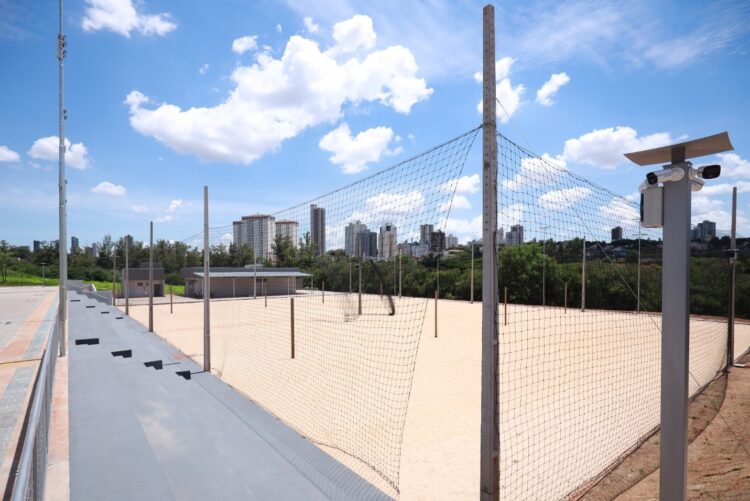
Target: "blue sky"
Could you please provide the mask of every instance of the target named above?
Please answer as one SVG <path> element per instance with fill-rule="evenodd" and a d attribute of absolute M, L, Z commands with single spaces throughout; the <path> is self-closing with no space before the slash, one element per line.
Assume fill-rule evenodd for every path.
<path fill-rule="evenodd" d="M 226 224 L 244 214 L 279 210 L 347 184 L 479 125 L 481 88 L 473 76 L 481 67 L 481 2 L 436 0 L 430 2 L 282 1 L 67 0 L 64 19 L 69 51 L 65 62 L 68 153 L 69 233 L 89 244 L 107 233 L 146 239 L 149 220 L 155 220 L 160 238 L 182 239 L 201 230 L 202 185 L 210 186 L 213 225 Z M 750 100 L 746 97 L 750 71 L 750 5 L 746 2 L 496 2 L 498 95 L 511 117 L 500 115 L 499 130 L 521 144 L 566 164 L 567 168 L 626 197 L 634 195 L 646 169 L 625 163 L 621 153 L 728 130 L 736 150 L 720 159 L 725 173 L 694 197 L 693 220 L 711 219 L 728 229 L 730 186 L 739 186 L 739 233 L 750 234 Z M 18 245 L 57 238 L 57 69 L 55 47 L 57 11 L 53 2 L 0 0 L 0 110 L 0 237 Z M 470 206 L 451 214 L 461 239 L 475 236 L 480 194 L 466 194 Z M 464 172 L 468 175 L 480 172 L 478 142 Z"/>

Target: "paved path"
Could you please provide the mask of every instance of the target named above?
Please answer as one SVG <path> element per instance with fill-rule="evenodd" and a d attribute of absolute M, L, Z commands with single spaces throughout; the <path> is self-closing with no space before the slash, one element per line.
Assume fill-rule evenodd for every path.
<path fill-rule="evenodd" d="M 56 288 L 28 287 L 1 287 L 0 292 L 0 486 L 5 494 L 10 487 L 7 482 L 17 460 L 19 439 L 39 363 L 56 311 Z"/>
<path fill-rule="evenodd" d="M 205 373 L 192 361 L 113 307 L 71 291 L 69 361 L 70 454 L 70 498 L 76 500 L 263 499 L 388 499 L 385 495 L 211 374 Z M 164 365 L 161 370 L 145 367 L 143 363 L 160 359 Z M 132 357 L 113 356 L 112 351 L 132 350 Z M 75 344 L 86 338 L 97 338 L 100 344 Z M 177 375 L 177 371 L 189 371 L 192 377 L 188 380 Z"/>

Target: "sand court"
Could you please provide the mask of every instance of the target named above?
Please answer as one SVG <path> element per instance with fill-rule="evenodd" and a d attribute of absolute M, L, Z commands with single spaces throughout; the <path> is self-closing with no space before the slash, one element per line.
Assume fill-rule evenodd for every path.
<path fill-rule="evenodd" d="M 481 335 L 481 303 L 440 300 L 438 307 L 438 335 L 435 339 L 434 301 L 422 298 L 394 298 L 397 313 L 391 317 L 381 296 L 363 295 L 363 314 L 358 316 L 357 294 L 326 293 L 324 300 L 320 293 L 294 296 L 295 358 L 291 358 L 291 297 L 249 299 L 211 301 L 212 371 L 388 494 L 395 495 L 397 486 L 402 499 L 474 499 L 478 497 Z M 660 317 L 655 314 L 508 305 L 507 318 L 500 307 L 501 499 L 562 499 L 593 480 L 659 423 Z M 182 302 L 154 307 L 154 331 L 201 364 L 203 359 L 203 303 Z M 726 321 L 695 318 L 691 320 L 691 394 L 710 382 L 726 359 Z M 750 325 L 737 324 L 736 355 L 750 346 Z M 147 326 L 148 306 L 130 305 L 131 316 Z"/>

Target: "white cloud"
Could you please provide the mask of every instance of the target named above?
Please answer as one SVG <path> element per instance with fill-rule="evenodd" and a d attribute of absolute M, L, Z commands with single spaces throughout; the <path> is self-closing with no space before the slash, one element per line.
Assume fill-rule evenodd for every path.
<path fill-rule="evenodd" d="M 562 158 L 570 162 L 586 164 L 605 169 L 613 169 L 617 166 L 626 162 L 625 153 L 639 151 L 671 144 L 675 141 L 668 132 L 661 132 L 639 137 L 637 131 L 630 127 L 617 126 L 604 129 L 596 129 L 577 138 L 570 139 L 565 142 Z"/>
<path fill-rule="evenodd" d="M 452 179 L 442 185 L 441 190 L 448 193 L 453 193 L 454 191 L 457 193 L 470 194 L 477 193 L 479 189 L 480 179 L 479 174 L 461 176 L 460 178 Z"/>
<path fill-rule="evenodd" d="M 33 144 L 28 153 L 33 158 L 47 160 L 58 160 L 59 156 L 59 140 L 58 136 L 50 136 L 38 139 Z M 65 142 L 66 149 L 65 158 L 66 165 L 79 169 L 85 169 L 89 166 L 90 160 L 87 149 L 83 143 L 78 143 L 72 144 L 66 137 Z"/>
<path fill-rule="evenodd" d="M 569 76 L 563 72 L 561 73 L 552 74 L 549 79 L 543 84 L 541 88 L 537 90 L 536 101 L 538 103 L 545 106 L 552 106 L 554 103 L 552 98 L 562 86 L 566 85 L 570 80 Z"/>
<path fill-rule="evenodd" d="M 232 51 L 240 55 L 248 51 L 253 50 L 257 48 L 257 35 L 249 35 L 247 36 L 243 36 L 233 40 L 232 45 Z"/>
<path fill-rule="evenodd" d="M 461 209 L 471 209 L 471 203 L 466 196 L 456 194 L 453 198 L 440 205 L 439 210 L 444 212 L 450 209 L 456 210 Z"/>
<path fill-rule="evenodd" d="M 394 137 L 393 131 L 387 127 L 378 127 L 367 129 L 353 137 L 348 124 L 342 123 L 339 127 L 327 133 L 319 142 L 319 148 L 334 154 L 330 158 L 331 162 L 342 167 L 342 172 L 349 174 L 359 173 L 367 169 L 367 164 L 379 161 L 383 154 L 390 155 L 398 154 L 401 150 L 400 146 L 390 151 L 388 147 Z"/>
<path fill-rule="evenodd" d="M 150 210 L 147 206 L 143 205 L 135 205 L 131 207 L 131 210 L 136 213 L 141 214 L 149 213 L 151 211 Z"/>
<path fill-rule="evenodd" d="M 166 215 L 158 217 L 154 220 L 154 222 L 159 223 L 170 222 L 174 220 L 174 216 L 171 214 L 166 214 Z"/>
<path fill-rule="evenodd" d="M 303 19 L 304 24 L 308 32 L 312 33 L 313 34 L 318 33 L 320 29 L 320 25 L 316 24 L 312 18 L 308 16 Z"/>
<path fill-rule="evenodd" d="M 382 192 L 366 199 L 364 208 L 360 211 L 353 213 L 348 220 L 353 221 L 359 220 L 371 227 L 376 227 L 385 222 L 392 222 L 398 227 L 404 219 L 421 212 L 425 204 L 425 199 L 423 195 L 420 191 L 415 190 L 402 193 L 390 193 Z"/>
<path fill-rule="evenodd" d="M 750 178 L 750 161 L 744 159 L 735 153 L 724 153 L 716 155 L 719 157 L 722 168 L 722 175 L 733 177 L 737 177 Z"/>
<path fill-rule="evenodd" d="M 639 211 L 632 205 L 625 200 L 620 198 L 612 198 L 607 205 L 599 206 L 599 211 L 602 217 L 608 221 L 610 226 L 617 222 L 631 223 L 634 221 L 640 221 L 640 216 Z"/>
<path fill-rule="evenodd" d="M 693 194 L 691 207 L 692 211 L 691 223 L 695 225 L 704 220 L 716 222 L 717 230 L 729 230 L 731 227 L 731 212 L 726 207 L 724 202 L 710 197 L 709 194 L 702 191 Z M 750 222 L 742 209 L 738 207 L 737 216 L 738 233 L 743 234 L 743 228 L 750 228 Z M 747 190 L 749 187 L 745 185 L 743 188 Z M 739 187 L 737 191 L 741 191 Z"/>
<path fill-rule="evenodd" d="M 738 181 L 738 182 L 714 184 L 715 183 L 706 183 L 700 191 L 699 194 L 695 194 L 695 196 L 702 195 L 721 195 L 732 194 L 734 187 L 737 187 L 738 193 L 750 192 L 750 181 Z"/>
<path fill-rule="evenodd" d="M 198 69 L 199 74 L 204 75 L 207 73 L 210 67 L 211 66 L 207 63 L 202 66 Z"/>
<path fill-rule="evenodd" d="M 335 24 L 333 31 L 333 37 L 336 43 L 333 49 L 335 52 L 346 53 L 354 52 L 360 49 L 370 49 L 375 46 L 376 36 L 371 18 L 363 15 L 356 15 L 349 19 Z"/>
<path fill-rule="evenodd" d="M 0 162 L 16 162 L 20 161 L 20 155 L 14 151 L 5 146 L 0 145 Z"/>
<path fill-rule="evenodd" d="M 343 107 L 348 104 L 355 106 L 367 102 L 378 102 L 400 113 L 408 114 L 414 104 L 428 98 L 433 93 L 424 80 L 416 76 L 418 69 L 415 59 L 409 50 L 401 46 L 393 46 L 339 62 L 333 50 L 322 51 L 317 42 L 292 35 L 281 58 L 277 59 L 266 53 L 260 54 L 255 65 L 237 67 L 230 77 L 236 86 L 225 101 L 213 107 L 196 107 L 183 110 L 176 105 L 164 104 L 154 108 L 144 107 L 150 100 L 139 91 L 132 91 L 124 102 L 130 106 L 130 123 L 137 132 L 155 138 L 180 153 L 193 154 L 204 160 L 249 164 L 268 152 L 278 149 L 284 140 L 294 137 L 305 129 L 326 122 L 333 123 L 341 117 Z"/>
<path fill-rule="evenodd" d="M 86 8 L 84 16 L 80 26 L 86 31 L 109 30 L 129 38 L 132 31 L 136 31 L 148 36 L 153 35 L 163 36 L 177 28 L 176 24 L 172 21 L 169 13 L 150 15 L 139 13 L 131 0 L 86 0 Z"/>
<path fill-rule="evenodd" d="M 521 84 L 513 86 L 509 77 L 511 68 L 516 60 L 507 56 L 496 61 L 496 97 L 499 102 L 496 106 L 496 114 L 502 123 L 507 123 L 518 109 L 521 103 L 521 98 L 525 91 L 525 86 Z M 477 72 L 474 76 L 476 81 L 482 83 L 482 76 L 481 72 Z M 477 110 L 481 115 L 483 106 L 483 99 L 477 104 Z"/>
<path fill-rule="evenodd" d="M 282 25 L 278 23 L 277 23 L 275 28 L 277 33 L 282 33 Z"/>
<path fill-rule="evenodd" d="M 93 193 L 119 197 L 124 196 L 128 193 L 125 187 L 120 185 L 116 185 L 112 183 L 107 181 L 103 181 L 96 186 L 91 189 Z"/>
<path fill-rule="evenodd" d="M 551 210 L 558 211 L 568 209 L 574 206 L 591 194 L 591 189 L 587 187 L 575 187 L 559 190 L 553 190 L 543 194 L 539 198 L 539 203 L 541 207 L 547 210 Z"/>
<path fill-rule="evenodd" d="M 557 182 L 567 169 L 567 162 L 560 156 L 553 157 L 546 153 L 539 157 L 527 157 L 522 159 L 520 170 L 514 175 L 512 179 L 503 179 L 502 184 L 506 189 L 515 190 L 522 186 L 539 186 L 551 184 Z"/>
<path fill-rule="evenodd" d="M 167 209 L 168 214 L 169 213 L 173 213 L 179 209 L 183 206 L 184 202 L 182 199 L 176 199 L 171 201 Z"/>

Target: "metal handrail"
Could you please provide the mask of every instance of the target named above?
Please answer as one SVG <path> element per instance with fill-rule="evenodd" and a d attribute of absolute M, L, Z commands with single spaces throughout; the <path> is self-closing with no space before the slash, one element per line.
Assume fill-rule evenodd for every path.
<path fill-rule="evenodd" d="M 36 384 L 30 405 L 30 411 L 21 454 L 13 486 L 12 501 L 43 500 L 46 476 L 53 382 L 59 343 L 58 317 L 55 316 L 54 323 L 47 341 L 47 345 L 37 375 Z"/>

